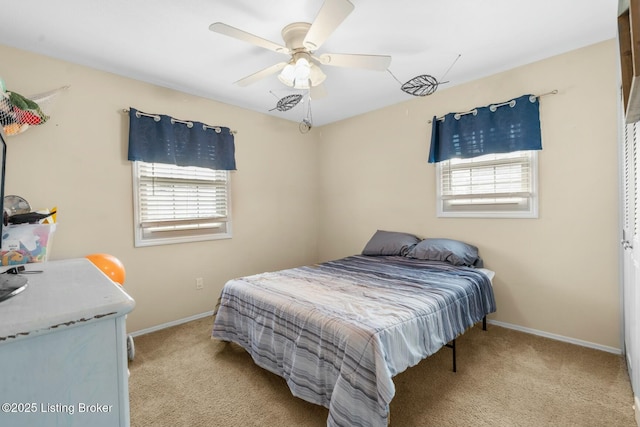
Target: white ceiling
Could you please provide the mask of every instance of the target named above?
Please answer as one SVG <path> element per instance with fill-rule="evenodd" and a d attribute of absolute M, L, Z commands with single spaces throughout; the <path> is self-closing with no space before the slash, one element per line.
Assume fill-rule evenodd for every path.
<path fill-rule="evenodd" d="M 298 122 L 305 116 L 306 106 L 301 104 L 287 112 L 273 111 L 279 99 L 296 92 L 279 82 L 276 74 L 247 87 L 238 87 L 234 82 L 275 63 L 287 60 L 286 56 L 210 31 L 209 24 L 222 22 L 282 45 L 281 29 L 291 22 L 313 22 L 324 0 L 62 0 L 0 0 L 3 16 L 0 32 L 0 44 L 38 53 Z M 446 88 L 615 37 L 618 0 L 351 0 L 355 8 L 317 52 L 392 55 L 389 72 L 321 66 L 327 77 L 324 85 L 329 95 L 312 101 L 313 125 L 318 126 L 414 98 L 400 90 L 400 83 L 422 74 L 428 74 L 449 82 L 439 87 Z M 10 66 L 0 61 L 0 69 Z"/>

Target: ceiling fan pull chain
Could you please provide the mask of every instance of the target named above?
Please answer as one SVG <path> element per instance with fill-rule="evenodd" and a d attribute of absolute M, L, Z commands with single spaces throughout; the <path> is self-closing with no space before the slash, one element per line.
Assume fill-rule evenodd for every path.
<path fill-rule="evenodd" d="M 299 131 L 302 133 L 306 133 L 310 131 L 313 126 L 311 111 L 311 100 L 310 93 L 309 91 L 308 100 L 307 111 L 306 115 L 302 120 L 302 121 L 299 126 Z"/>

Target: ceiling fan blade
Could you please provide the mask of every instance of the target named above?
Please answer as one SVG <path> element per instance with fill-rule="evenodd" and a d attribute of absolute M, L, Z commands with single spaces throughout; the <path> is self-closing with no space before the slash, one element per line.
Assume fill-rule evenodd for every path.
<path fill-rule="evenodd" d="M 259 80 L 277 72 L 283 69 L 287 64 L 286 62 L 281 62 L 266 68 L 241 79 L 234 83 L 238 85 L 244 87 L 254 83 Z"/>
<path fill-rule="evenodd" d="M 220 22 L 217 22 L 210 25 L 209 28 L 211 31 L 235 38 L 239 40 L 253 44 L 266 49 L 285 54 L 289 54 L 289 49 L 284 46 L 278 44 L 239 29 Z"/>
<path fill-rule="evenodd" d="M 348 0 L 325 0 L 325 1 L 308 31 L 303 42 L 304 47 L 312 51 L 317 50 L 353 10 L 355 6 Z"/>
<path fill-rule="evenodd" d="M 310 95 L 312 99 L 320 99 L 325 97 L 329 94 L 328 93 L 324 85 L 321 84 L 316 86 L 312 86 L 310 89 Z"/>
<path fill-rule="evenodd" d="M 343 67 L 360 68 L 382 71 L 386 70 L 389 66 L 391 62 L 391 56 L 383 55 L 372 55 L 350 54 L 334 54 L 326 53 L 328 54 L 323 54 L 318 58 L 322 64 L 327 65 Z"/>

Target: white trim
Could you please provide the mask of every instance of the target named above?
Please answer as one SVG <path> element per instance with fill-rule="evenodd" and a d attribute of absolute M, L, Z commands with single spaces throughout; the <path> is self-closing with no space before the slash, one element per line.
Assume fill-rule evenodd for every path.
<path fill-rule="evenodd" d="M 227 180 L 226 184 L 227 190 L 227 219 L 225 223 L 226 232 L 205 232 L 188 235 L 177 235 L 161 238 L 157 238 L 144 237 L 143 229 L 140 225 L 140 209 L 139 190 L 140 182 L 139 175 L 140 161 L 132 161 L 133 203 L 134 247 L 146 247 L 162 245 L 206 241 L 220 240 L 232 238 L 232 214 L 231 207 L 232 203 L 231 194 L 231 171 L 227 171 Z M 211 231 L 215 229 L 208 229 Z"/>
<path fill-rule="evenodd" d="M 531 176 L 530 193 L 528 197 L 529 208 L 525 210 L 519 210 L 515 208 L 518 204 L 513 204 L 514 208 L 510 209 L 507 204 L 503 209 L 471 210 L 449 210 L 445 211 L 444 206 L 445 200 L 442 195 L 442 188 L 443 162 L 439 162 L 435 164 L 436 182 L 436 216 L 444 218 L 531 218 L 535 219 L 539 217 L 538 210 L 538 150 L 528 150 L 531 156 L 529 164 Z"/>
<path fill-rule="evenodd" d="M 206 312 L 169 322 L 148 328 L 133 332 L 129 335 L 133 337 L 139 336 L 147 334 L 178 325 L 210 316 L 212 316 L 214 312 L 213 310 Z"/>
<path fill-rule="evenodd" d="M 621 349 L 590 342 L 564 336 L 550 333 L 534 329 L 508 323 L 488 319 L 487 322 L 494 325 L 523 332 L 548 338 L 581 346 L 619 355 L 623 354 L 622 353 Z"/>

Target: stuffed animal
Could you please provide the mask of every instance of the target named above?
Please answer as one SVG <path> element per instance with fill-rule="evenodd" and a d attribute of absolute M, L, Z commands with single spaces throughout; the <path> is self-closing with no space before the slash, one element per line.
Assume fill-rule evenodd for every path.
<path fill-rule="evenodd" d="M 41 109 L 38 103 L 15 92 L 7 91 L 3 80 L 0 77 L 0 123 L 6 135 L 11 136 L 25 131 L 31 125 L 38 125 L 45 122 L 50 118 Z"/>
<path fill-rule="evenodd" d="M 17 123 L 22 124 L 36 125 L 41 124 L 47 121 L 49 117 L 44 114 L 37 103 L 15 92 L 8 92 L 10 103 L 12 104 Z"/>

